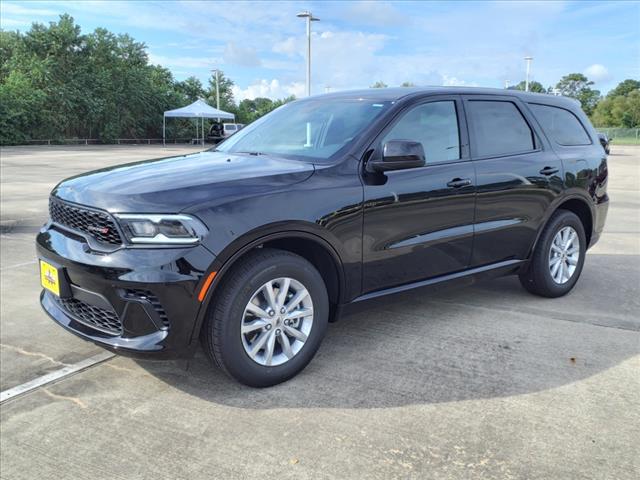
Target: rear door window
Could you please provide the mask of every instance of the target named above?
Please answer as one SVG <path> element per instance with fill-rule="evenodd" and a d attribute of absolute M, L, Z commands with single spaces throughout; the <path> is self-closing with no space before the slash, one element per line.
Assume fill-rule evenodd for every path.
<path fill-rule="evenodd" d="M 479 157 L 508 155 L 535 150 L 535 136 L 519 109 L 513 102 L 494 100 L 487 101 L 481 100 L 470 100 L 467 104 L 468 115 L 472 141 L 475 145 L 475 155 Z"/>
<path fill-rule="evenodd" d="M 589 136 L 582 124 L 573 113 L 565 109 L 548 105 L 534 104 L 528 104 L 545 133 L 553 140 L 557 143 L 564 146 L 569 146 L 590 145 L 591 141 Z"/>

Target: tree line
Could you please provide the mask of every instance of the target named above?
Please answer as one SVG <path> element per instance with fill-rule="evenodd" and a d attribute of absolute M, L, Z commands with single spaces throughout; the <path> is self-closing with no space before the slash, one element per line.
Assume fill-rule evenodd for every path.
<path fill-rule="evenodd" d="M 0 144 L 18 144 L 38 139 L 91 138 L 107 143 L 119 138 L 160 138 L 162 134 L 162 115 L 164 111 L 184 106 L 200 98 L 216 107 L 216 78 L 211 75 L 206 86 L 194 76 L 177 82 L 169 69 L 150 63 L 146 45 L 125 34 L 116 35 L 101 27 L 85 35 L 71 16 L 65 14 L 47 26 L 36 22 L 26 33 L 0 30 Z M 530 91 L 566 95 L 578 99 L 596 126 L 640 128 L 640 81 L 626 79 L 604 97 L 583 74 L 575 73 L 563 77 L 554 87 L 546 88 L 538 82 L 530 82 Z M 233 81 L 219 72 L 220 109 L 236 114 L 238 123 L 249 123 L 294 98 L 290 97 L 276 101 L 266 98 L 246 99 L 236 104 L 233 97 Z M 167 138 L 189 138 L 194 136 L 194 124 L 188 120 L 173 120 L 167 123 Z M 379 80 L 371 87 L 382 88 L 388 86 Z M 524 90 L 524 81 L 511 88 Z M 412 87 L 412 82 L 404 82 L 401 86 Z"/>
<path fill-rule="evenodd" d="M 605 96 L 601 95 L 600 91 L 593 88 L 594 82 L 589 80 L 586 76 L 580 73 L 572 73 L 562 77 L 554 87 L 545 88 L 540 82 L 535 81 L 529 82 L 529 91 L 533 92 L 567 96 L 580 101 L 582 108 L 596 127 L 609 127 L 640 128 L 640 81 L 632 79 L 627 79 L 621 82 Z M 507 88 L 524 91 L 527 83 L 523 80 L 517 84 Z M 385 88 L 389 86 L 382 81 L 377 81 L 369 88 Z M 415 85 L 411 82 L 404 82 L 399 86 L 410 87 Z"/>
<path fill-rule="evenodd" d="M 107 143 L 119 138 L 160 138 L 162 134 L 162 115 L 164 111 L 185 106 L 201 97 L 211 105 L 216 106 L 216 80 L 212 75 L 206 87 L 194 76 L 182 81 L 176 81 L 169 69 L 149 63 L 146 45 L 125 34 L 116 35 L 101 27 L 85 35 L 71 16 L 64 14 L 59 20 L 48 25 L 34 23 L 27 32 L 0 31 L 0 144 L 18 144 L 37 139 L 92 138 Z M 220 109 L 236 114 L 238 123 L 248 123 L 288 101 L 294 97 L 274 101 L 264 97 L 235 103 L 232 90 L 233 81 L 219 72 Z M 196 129 L 192 121 L 177 119 L 167 123 L 167 137 L 192 138 Z"/>

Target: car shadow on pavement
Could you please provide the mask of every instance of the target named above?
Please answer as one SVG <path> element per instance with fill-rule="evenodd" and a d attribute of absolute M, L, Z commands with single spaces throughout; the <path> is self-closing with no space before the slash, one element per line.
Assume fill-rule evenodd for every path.
<path fill-rule="evenodd" d="M 524 292 L 515 276 L 477 284 L 469 288 L 436 293 L 416 291 L 369 302 L 364 310 L 350 315 L 331 325 L 318 354 L 301 374 L 286 383 L 266 389 L 254 389 L 238 384 L 212 365 L 201 350 L 188 362 L 137 362 L 148 372 L 174 387 L 208 401 L 241 408 L 264 409 L 283 408 L 380 408 L 509 396 L 548 390 L 588 378 L 638 354 L 640 347 L 638 332 L 640 326 L 633 313 L 638 311 L 638 295 L 631 295 L 619 289 L 607 289 L 607 279 L 597 274 L 601 263 L 615 261 L 627 265 L 632 275 L 638 264 L 638 256 L 590 255 L 583 277 L 574 291 L 560 299 L 543 299 Z"/>

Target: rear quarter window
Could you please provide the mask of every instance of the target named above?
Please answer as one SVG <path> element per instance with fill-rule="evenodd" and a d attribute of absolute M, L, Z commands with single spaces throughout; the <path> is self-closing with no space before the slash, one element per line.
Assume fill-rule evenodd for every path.
<path fill-rule="evenodd" d="M 546 105 L 536 104 L 529 104 L 530 108 L 540 124 L 542 128 L 549 137 L 559 145 L 568 146 L 573 146 L 588 145 L 592 143 L 590 138 L 583 125 L 573 113 L 563 108 Z"/>

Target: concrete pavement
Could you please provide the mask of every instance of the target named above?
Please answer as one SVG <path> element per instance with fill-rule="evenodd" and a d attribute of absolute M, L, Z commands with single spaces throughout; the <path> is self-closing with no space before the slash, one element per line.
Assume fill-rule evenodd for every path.
<path fill-rule="evenodd" d="M 299 377 L 272 389 L 255 390 L 236 384 L 210 365 L 201 352 L 190 362 L 141 362 L 119 357 L 0 406 L 0 478 L 7 478 L 142 478 L 409 478 L 636 479 L 640 470 L 640 268 L 640 147 L 614 147 L 609 159 L 611 208 L 604 237 L 588 254 L 582 277 L 572 293 L 554 301 L 533 296 L 521 289 L 516 278 L 505 278 L 458 290 L 427 294 L 416 291 L 369 303 L 368 309 L 331 326 L 317 357 Z M 53 325 L 37 307 L 37 270 L 33 255 L 33 234 L 15 227 L 32 227 L 30 220 L 5 229 L 2 238 L 1 384 L 6 388 L 100 351 Z M 2 149 L 2 220 L 28 218 L 26 208 L 34 208 L 34 222 L 46 214 L 47 186 L 43 184 L 19 202 L 6 193 L 22 189 L 39 167 L 63 177 L 83 165 L 51 157 L 57 168 L 49 169 L 45 149 L 19 156 L 31 166 L 22 169 L 19 158 Z M 95 163 L 118 161 L 126 151 L 95 150 Z M 137 147 L 141 156 L 158 156 L 158 148 Z M 65 158 L 82 158 L 84 147 L 66 147 L 73 151 Z M 6 177 L 5 161 L 12 169 Z"/>

